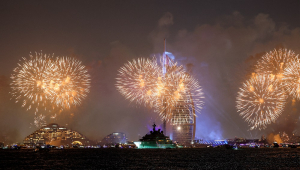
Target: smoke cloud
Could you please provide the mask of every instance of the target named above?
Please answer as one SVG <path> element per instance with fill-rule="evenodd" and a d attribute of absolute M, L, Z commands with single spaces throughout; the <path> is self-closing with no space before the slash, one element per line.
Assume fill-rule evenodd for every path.
<path fill-rule="evenodd" d="M 160 53 L 163 51 L 163 47 L 162 43 L 164 39 L 169 37 L 169 30 L 171 25 L 173 25 L 173 16 L 171 13 L 167 12 L 160 18 L 156 27 L 150 34 L 149 37 L 153 45 L 153 53 Z"/>
<path fill-rule="evenodd" d="M 244 17 L 241 13 L 236 11 L 229 15 L 223 16 L 216 20 L 214 24 L 205 24 L 199 25 L 192 31 L 185 29 L 178 30 L 175 35 L 171 35 L 167 32 L 158 33 L 155 35 L 167 35 L 171 37 L 176 37 L 174 41 L 167 41 L 168 51 L 171 51 L 175 56 L 177 61 L 186 66 L 193 65 L 193 75 L 199 80 L 205 95 L 205 106 L 198 115 L 197 120 L 197 137 L 209 138 L 211 133 L 214 139 L 223 137 L 228 138 L 234 135 L 250 138 L 251 137 L 259 138 L 263 134 L 268 134 L 273 131 L 277 131 L 272 128 L 272 124 L 269 129 L 253 132 L 248 131 L 247 123 L 239 116 L 235 107 L 235 103 L 237 92 L 242 82 L 246 80 L 253 71 L 253 67 L 261 56 L 267 52 L 279 47 L 291 49 L 299 53 L 298 47 L 300 43 L 295 40 L 300 38 L 300 28 L 290 28 L 285 24 L 276 24 L 268 14 L 261 13 L 251 18 Z M 286 130 L 289 124 L 285 124 L 281 129 L 291 132 L 294 126 L 290 127 L 292 129 Z M 162 45 L 162 38 L 160 38 L 160 44 Z M 282 117 L 287 116 L 284 112 Z M 256 133 L 256 137 L 251 135 Z"/>
<path fill-rule="evenodd" d="M 267 140 L 269 144 L 273 144 L 275 142 L 279 143 L 277 144 L 283 143 L 282 138 L 281 140 L 280 134 L 273 135 L 275 134 L 272 133 L 268 135 Z"/>

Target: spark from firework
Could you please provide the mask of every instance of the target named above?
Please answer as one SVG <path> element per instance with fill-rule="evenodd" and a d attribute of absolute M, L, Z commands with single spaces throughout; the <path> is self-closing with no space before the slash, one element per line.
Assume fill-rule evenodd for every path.
<path fill-rule="evenodd" d="M 75 106 L 79 105 L 89 92 L 90 84 L 90 76 L 85 66 L 80 61 L 73 58 L 67 57 L 63 57 L 61 58 L 57 58 L 55 62 L 56 66 L 58 67 L 58 71 L 54 73 L 50 79 L 48 86 L 48 90 L 51 95 L 51 102 L 55 104 L 58 107 L 65 108 L 69 109 L 71 106 Z"/>
<path fill-rule="evenodd" d="M 281 88 L 281 84 L 277 79 L 273 79 L 266 75 L 256 75 L 256 76 L 245 82 L 242 87 L 238 93 L 237 100 L 237 106 L 236 106 L 240 116 L 242 116 L 249 125 L 251 130 L 258 128 L 258 130 L 265 129 L 267 125 L 275 122 L 275 121 L 282 112 L 284 108 L 286 97 L 285 92 Z"/>
<path fill-rule="evenodd" d="M 284 72 L 284 81 L 286 82 L 285 85 L 287 91 L 290 95 L 299 100 L 300 98 L 300 63 L 299 59 L 293 59 L 285 69 Z"/>
<path fill-rule="evenodd" d="M 165 110 L 169 108 L 169 109 L 179 100 L 181 96 L 181 92 L 185 91 L 185 89 L 183 80 L 184 71 L 182 66 L 178 66 L 175 64 L 165 69 L 167 70 L 163 77 L 159 77 L 157 83 L 155 96 L 157 97 L 157 106 L 163 111 L 159 111 L 159 113 L 161 113 Z"/>
<path fill-rule="evenodd" d="M 41 114 L 40 115 L 35 117 L 34 120 L 34 125 L 38 128 L 42 127 L 43 125 L 47 125 L 46 124 L 45 116 Z"/>
<path fill-rule="evenodd" d="M 53 62 L 53 56 L 48 56 L 41 53 L 36 53 L 35 58 L 30 52 L 30 59 L 23 58 L 22 63 L 18 63 L 18 67 L 13 70 L 15 72 L 11 76 L 12 81 L 11 86 L 12 90 L 11 95 L 12 93 L 12 98 L 15 98 L 16 102 L 22 101 L 22 107 L 27 107 L 27 110 L 34 108 L 36 114 L 40 108 L 47 110 L 49 102 L 48 100 L 51 95 L 47 92 L 49 77 L 57 71 L 57 67 Z"/>
<path fill-rule="evenodd" d="M 150 59 L 140 58 L 127 63 L 122 67 L 119 70 L 116 86 L 119 92 L 127 99 L 131 102 L 135 102 L 139 104 L 144 104 L 152 107 L 155 105 L 156 97 L 155 95 L 156 91 L 156 86 L 157 82 L 162 76 L 161 69 L 158 65 L 154 58 Z"/>
<path fill-rule="evenodd" d="M 163 78 L 158 82 L 157 91 L 157 101 L 155 111 L 158 112 L 162 119 L 171 122 L 171 124 L 176 124 L 193 123 L 195 114 L 195 111 L 199 111 L 202 107 L 203 101 L 202 103 L 203 94 L 200 86 L 199 85 L 198 81 L 188 74 L 185 71 L 182 66 L 178 66 L 174 65 L 166 69 L 167 71 Z"/>
<path fill-rule="evenodd" d="M 282 133 L 279 132 L 281 140 L 284 142 L 282 143 L 286 143 L 290 142 L 290 138 L 286 132 L 282 132 Z"/>
<path fill-rule="evenodd" d="M 202 100 L 203 96 L 201 88 L 196 80 L 184 71 L 183 66 L 179 66 L 170 59 L 165 66 L 166 73 L 164 75 L 163 72 L 162 67 L 158 66 L 157 62 L 154 57 L 153 59 L 142 59 L 134 60 L 125 64 L 119 71 L 116 87 L 126 98 L 132 102 L 134 101 L 139 104 L 144 104 L 151 107 L 154 107 L 155 112 L 159 113 L 160 117 L 165 120 L 169 121 L 173 124 L 179 124 L 193 121 L 195 116 L 195 110 L 200 110 L 203 104 Z M 163 66 L 163 61 L 161 58 L 161 66 Z"/>
<path fill-rule="evenodd" d="M 271 76 L 271 78 L 275 78 L 279 80 L 281 82 L 284 76 L 284 70 L 290 62 L 296 58 L 297 58 L 297 55 L 293 52 L 295 51 L 284 49 L 280 49 L 278 50 L 274 49 L 274 50 L 267 53 L 259 60 L 256 66 L 256 70 L 255 70 L 257 74 L 266 74 Z"/>

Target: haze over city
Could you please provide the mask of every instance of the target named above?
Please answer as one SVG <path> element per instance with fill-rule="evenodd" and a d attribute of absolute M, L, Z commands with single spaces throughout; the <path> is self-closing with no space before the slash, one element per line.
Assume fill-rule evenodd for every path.
<path fill-rule="evenodd" d="M 0 1 L 0 38 L 0 139 L 15 142 L 20 142 L 28 135 L 37 129 L 33 124 L 34 112 L 21 107 L 22 103 L 15 103 L 10 94 L 11 75 L 18 62 L 24 57 L 28 58 L 30 53 L 40 52 L 56 56 L 66 56 L 78 59 L 85 65 L 91 77 L 91 86 L 90 91 L 80 105 L 64 111 L 54 119 L 48 119 L 47 123 L 54 122 L 80 132 L 92 140 L 99 140 L 113 132 L 125 132 L 129 140 L 135 140 L 149 131 L 154 121 L 160 127 L 162 123 L 159 116 L 151 109 L 127 100 L 118 92 L 115 86 L 118 70 L 128 61 L 142 57 L 148 58 L 154 55 L 162 55 L 164 48 L 164 39 L 166 39 L 166 47 L 168 51 L 173 53 L 176 61 L 190 71 L 192 75 L 198 80 L 204 94 L 204 104 L 202 110 L 197 113 L 196 137 L 206 139 L 224 139 L 236 137 L 255 138 L 272 133 L 285 132 L 299 134 L 297 130 L 299 115 L 289 115 L 293 111 L 298 111 L 300 104 L 298 100 L 293 107 L 291 99 L 287 103 L 283 112 L 276 123 L 268 125 L 266 129 L 249 131 L 248 123 L 237 113 L 236 102 L 237 93 L 243 82 L 249 78 L 258 59 L 267 52 L 280 48 L 290 49 L 299 55 L 300 23 L 299 2 L 291 0 L 287 1 L 205 1 L 189 2 L 169 0 L 163 1 L 136 1 L 132 0 L 122 1 L 67 1 Z"/>

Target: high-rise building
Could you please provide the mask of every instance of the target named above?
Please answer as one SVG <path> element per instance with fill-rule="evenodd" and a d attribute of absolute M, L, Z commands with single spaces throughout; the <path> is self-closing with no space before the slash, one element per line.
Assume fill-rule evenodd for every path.
<path fill-rule="evenodd" d="M 175 141 L 184 144 L 190 144 L 194 141 L 195 135 L 196 125 L 195 108 L 192 96 L 191 95 L 190 91 L 180 90 L 184 88 L 184 84 L 180 84 L 180 80 L 177 85 L 180 89 L 179 91 L 173 92 L 178 94 L 179 99 L 173 107 L 171 111 L 167 110 L 164 112 L 171 112 L 172 117 L 170 122 L 172 127 L 173 141 Z M 164 76 L 168 75 L 171 70 L 177 67 L 173 60 L 174 58 L 173 54 L 169 52 L 166 51 L 166 41 L 164 38 L 164 52 L 161 61 L 162 61 L 163 71 Z M 166 133 L 166 119 L 164 119 L 164 130 Z M 163 104 L 166 101 L 162 100 Z M 190 75 L 186 73 L 184 73 L 188 76 Z M 171 114 L 169 113 L 164 113 L 167 114 Z"/>
<path fill-rule="evenodd" d="M 176 105 L 172 110 L 172 117 L 171 124 L 172 126 L 173 140 L 182 144 L 191 144 L 193 140 L 194 140 L 196 127 L 195 112 L 192 99 L 190 99 L 190 95 L 186 94 L 182 94 L 181 96 L 182 96 L 180 100 L 176 103 Z"/>

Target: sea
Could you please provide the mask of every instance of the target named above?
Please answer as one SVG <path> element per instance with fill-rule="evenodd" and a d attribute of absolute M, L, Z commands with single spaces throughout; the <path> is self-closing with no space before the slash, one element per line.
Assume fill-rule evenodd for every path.
<path fill-rule="evenodd" d="M 0 169 L 79 169 L 83 170 L 88 169 L 173 169 L 257 169 L 300 169 L 300 148 L 248 148 L 240 149 L 210 148 L 192 148 L 170 149 L 140 149 L 102 148 L 100 149 L 65 149 L 59 150 L 37 151 L 27 149 L 21 150 L 0 150 Z"/>

